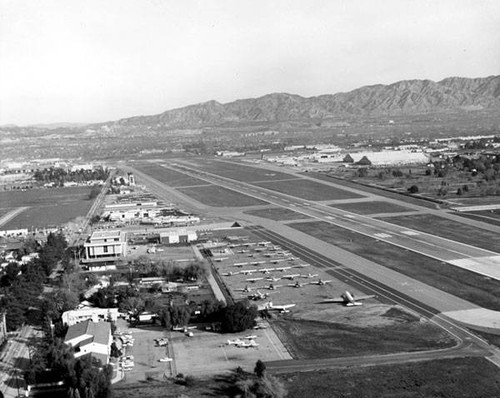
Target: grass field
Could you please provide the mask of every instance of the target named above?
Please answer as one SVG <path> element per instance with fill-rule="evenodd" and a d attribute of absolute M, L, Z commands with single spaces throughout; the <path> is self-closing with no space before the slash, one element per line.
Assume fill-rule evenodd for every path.
<path fill-rule="evenodd" d="M 388 326 L 370 326 L 369 328 L 353 326 L 346 323 L 331 323 L 298 319 L 284 317 L 271 322 L 272 326 L 289 351 L 295 359 L 305 359 L 343 357 L 362 355 L 373 355 L 426 350 L 452 347 L 456 342 L 440 329 L 429 323 L 421 323 L 417 317 Z"/>
<path fill-rule="evenodd" d="M 277 207 L 273 207 L 268 209 L 255 210 L 245 211 L 246 214 L 254 215 L 260 217 L 277 221 L 288 220 L 308 219 L 309 217 L 305 215 L 288 209 Z"/>
<path fill-rule="evenodd" d="M 214 185 L 207 185 L 209 186 L 182 188 L 178 188 L 179 191 L 208 206 L 221 207 L 240 207 L 267 204 L 264 201 L 221 187 Z"/>
<path fill-rule="evenodd" d="M 288 393 L 287 398 L 299 398 L 308 397 L 321 398 L 344 397 L 369 398 L 458 398 L 492 398 L 500 396 L 500 374 L 495 366 L 483 358 L 461 358 L 373 367 L 360 367 L 291 374 L 279 376 L 285 383 Z"/>
<path fill-rule="evenodd" d="M 0 192 L 0 202 L 2 205 L 2 213 L 5 209 L 12 210 L 18 207 L 25 206 L 30 207 L 2 226 L 2 229 L 15 229 L 20 228 L 43 227 L 59 225 L 69 222 L 77 217 L 86 215 L 94 201 L 89 199 L 90 187 L 73 187 L 71 188 L 37 189 L 22 191 L 6 191 Z"/>
<path fill-rule="evenodd" d="M 330 205 L 332 207 L 362 215 L 384 213 L 394 213 L 410 211 L 413 210 L 393 203 L 382 201 L 370 201 L 368 202 L 362 202 L 346 203 Z"/>
<path fill-rule="evenodd" d="M 206 185 L 207 182 L 164 167 L 158 164 L 146 163 L 142 164 L 135 164 L 134 167 L 138 170 L 161 182 L 166 184 L 172 187 L 193 186 Z"/>
<path fill-rule="evenodd" d="M 444 291 L 486 308 L 494 310 L 500 310 L 500 283 L 480 275 L 416 253 L 402 249 L 384 242 L 347 230 L 325 222 L 302 222 L 300 223 L 289 224 L 289 226 L 360 256 Z"/>
<path fill-rule="evenodd" d="M 499 252 L 498 239 L 498 234 L 493 232 L 481 229 L 444 218 L 438 217 L 434 215 L 423 214 L 417 215 L 392 217 L 390 221 L 395 224 L 425 232 L 442 237 L 478 247 L 488 250 Z"/>
<path fill-rule="evenodd" d="M 254 183 L 257 185 L 271 190 L 290 195 L 307 200 L 321 201 L 326 200 L 334 200 L 360 198 L 363 196 L 351 192 L 333 187 L 319 182 L 303 179 L 295 179 L 297 180 L 292 180 Z"/>
<path fill-rule="evenodd" d="M 291 174 L 267 170 L 261 168 L 244 165 L 233 162 L 204 159 L 197 159 L 196 164 L 201 165 L 204 171 L 211 173 L 245 182 L 268 181 L 295 178 Z"/>
<path fill-rule="evenodd" d="M 492 212 L 488 211 L 473 212 L 467 213 L 463 212 L 457 213 L 457 215 L 462 217 L 469 218 L 475 220 L 484 222 L 490 224 L 500 226 L 500 210 L 496 210 Z"/>

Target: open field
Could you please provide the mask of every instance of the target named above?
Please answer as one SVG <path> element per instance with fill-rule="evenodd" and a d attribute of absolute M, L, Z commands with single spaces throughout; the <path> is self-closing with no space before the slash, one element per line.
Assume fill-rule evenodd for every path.
<path fill-rule="evenodd" d="M 428 322 L 422 322 L 419 318 L 392 307 L 380 316 L 391 319 L 390 325 L 384 326 L 354 326 L 348 322 L 342 323 L 327 321 L 316 321 L 300 319 L 293 317 L 282 317 L 271 322 L 273 327 L 295 359 L 331 358 L 374 354 L 378 355 L 399 352 L 407 352 L 446 348 L 454 346 L 456 342 L 442 330 Z M 363 316 L 361 312 L 349 309 L 352 317 Z M 397 317 L 401 313 L 405 314 L 406 318 L 402 316 Z"/>
<path fill-rule="evenodd" d="M 483 307 L 494 310 L 500 310 L 500 283 L 491 279 L 469 271 L 395 246 L 370 237 L 347 230 L 325 222 L 302 222 L 288 225 L 317 238 L 363 257 L 408 276 Z"/>
<path fill-rule="evenodd" d="M 382 201 L 369 201 L 365 202 L 342 203 L 330 205 L 332 207 L 351 212 L 358 214 L 366 215 L 370 214 L 387 213 L 394 213 L 410 211 L 413 210 L 402 206 L 399 206 L 393 203 Z"/>
<path fill-rule="evenodd" d="M 494 225 L 500 226 L 500 210 L 487 210 L 489 211 L 467 212 L 463 212 L 457 213 L 457 215 L 475 220 L 480 221 Z"/>
<path fill-rule="evenodd" d="M 295 177 L 287 173 L 266 170 L 261 168 L 244 165 L 234 162 L 213 160 L 200 158 L 192 162 L 202 166 L 204 171 L 240 181 L 246 182 L 269 181 L 294 178 Z"/>
<path fill-rule="evenodd" d="M 43 227 L 59 225 L 69 222 L 77 217 L 86 215 L 93 203 L 89 198 L 91 187 L 73 187 L 69 188 L 35 189 L 24 191 L 4 191 L 0 192 L 0 202 L 2 206 L 2 212 L 5 210 L 9 211 L 22 206 L 30 207 L 2 226 L 2 229 L 15 229 L 20 228 Z"/>
<path fill-rule="evenodd" d="M 481 358 L 461 358 L 459 359 L 446 359 L 434 361 L 372 367 L 355 367 L 347 369 L 325 370 L 313 372 L 289 374 L 280 377 L 285 383 L 288 393 L 287 398 L 301 398 L 305 397 L 326 398 L 336 397 L 377 398 L 392 398 L 396 397 L 413 398 L 421 397 L 430 398 L 492 398 L 500 396 L 500 375 L 497 368 L 485 359 Z"/>
<path fill-rule="evenodd" d="M 333 200 L 361 198 L 362 196 L 355 193 L 310 180 L 300 179 L 296 179 L 294 180 L 284 180 L 269 182 L 259 182 L 254 184 L 264 188 L 307 200 L 321 201 L 326 200 Z"/>
<path fill-rule="evenodd" d="M 497 252 L 499 251 L 498 238 L 498 234 L 493 232 L 481 229 L 444 218 L 438 217 L 434 215 L 423 214 L 421 215 L 415 215 L 392 217 L 390 221 L 391 223 L 403 226 L 410 229 L 414 229 L 449 239 L 481 248 Z"/>
<path fill-rule="evenodd" d="M 179 191 L 204 204 L 209 206 L 220 207 L 231 207 L 235 206 L 240 207 L 258 205 L 267 204 L 264 201 L 221 187 L 214 185 L 206 185 L 206 186 L 183 188 L 178 188 Z"/>
<path fill-rule="evenodd" d="M 395 199 L 404 202 L 414 204 L 432 209 L 436 208 L 436 203 L 418 198 L 418 197 L 392 191 L 384 190 L 375 186 L 371 186 L 367 184 L 363 184 L 356 181 L 349 181 L 329 174 L 314 172 L 309 172 L 305 175 L 319 180 L 326 181 L 352 188 L 369 193 Z"/>
<path fill-rule="evenodd" d="M 172 187 L 206 185 L 208 182 L 192 177 L 188 176 L 180 172 L 176 171 L 163 167 L 159 164 L 153 163 L 135 163 L 134 167 L 153 178 Z"/>
<path fill-rule="evenodd" d="M 267 209 L 253 210 L 247 211 L 244 213 L 248 214 L 277 221 L 288 220 L 308 219 L 309 217 L 301 213 L 295 212 L 291 210 L 285 208 L 277 207 L 272 207 Z"/>

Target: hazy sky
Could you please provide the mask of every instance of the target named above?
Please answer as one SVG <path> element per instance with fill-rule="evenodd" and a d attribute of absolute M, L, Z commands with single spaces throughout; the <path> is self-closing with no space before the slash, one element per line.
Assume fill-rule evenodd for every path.
<path fill-rule="evenodd" d="M 405 79 L 424 79 L 439 80 L 448 76 L 481 77 L 500 73 L 500 0 L 146 0 L 0 0 L 0 124 L 23 124 L 61 122 L 97 122 L 144 114 L 155 114 L 170 109 L 213 99 L 223 103 L 242 98 L 255 97 L 274 92 L 285 92 L 308 96 L 347 91 L 369 84 L 390 83 Z"/>

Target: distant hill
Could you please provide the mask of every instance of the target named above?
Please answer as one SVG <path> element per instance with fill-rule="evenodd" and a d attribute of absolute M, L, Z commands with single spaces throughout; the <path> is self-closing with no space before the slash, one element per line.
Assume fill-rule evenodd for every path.
<path fill-rule="evenodd" d="M 306 98 L 286 93 L 275 93 L 252 99 L 244 99 L 225 104 L 214 101 L 207 102 L 167 111 L 157 115 L 131 117 L 114 122 L 115 126 L 167 128 L 195 128 L 257 122 L 272 122 L 326 119 L 336 117 L 359 115 L 389 115 L 468 110 L 500 110 L 500 76 L 491 76 L 483 78 L 468 78 L 452 77 L 436 82 L 429 80 L 406 80 L 387 85 L 377 85 L 367 86 L 345 93 Z"/>

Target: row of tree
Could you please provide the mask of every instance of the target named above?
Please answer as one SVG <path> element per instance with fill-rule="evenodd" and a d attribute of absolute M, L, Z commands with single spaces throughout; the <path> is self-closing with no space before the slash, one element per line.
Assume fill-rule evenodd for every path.
<path fill-rule="evenodd" d="M 39 182 L 44 183 L 54 183 L 58 186 L 62 186 L 66 182 L 70 182 L 83 183 L 83 182 L 99 180 L 105 181 L 109 177 L 109 172 L 107 168 L 99 167 L 91 170 L 83 169 L 71 171 L 61 168 L 54 168 L 56 167 L 37 171 L 34 174 L 34 179 Z"/>

